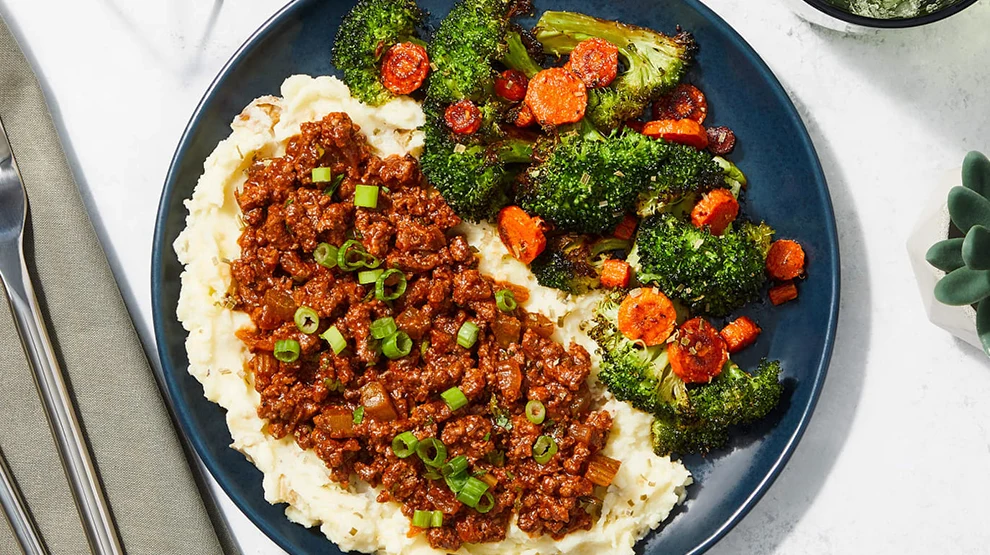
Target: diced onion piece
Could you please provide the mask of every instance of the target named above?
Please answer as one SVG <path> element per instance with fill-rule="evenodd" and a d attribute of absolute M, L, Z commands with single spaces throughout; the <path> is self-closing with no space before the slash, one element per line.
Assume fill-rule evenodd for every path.
<path fill-rule="evenodd" d="M 372 419 L 378 421 L 392 421 L 397 419 L 398 417 L 388 393 L 380 382 L 370 382 L 361 389 L 361 403 L 365 408 L 365 414 Z"/>
<path fill-rule="evenodd" d="M 314 422 L 321 428 L 327 430 L 331 438 L 343 438 L 352 436 L 354 424 L 352 411 L 346 407 L 334 406 L 326 409 L 319 415 L 314 418 Z"/>
<path fill-rule="evenodd" d="M 620 461 L 611 458 L 600 454 L 595 455 L 590 459 L 587 471 L 585 477 L 590 481 L 598 486 L 607 487 L 612 483 L 621 465 Z"/>

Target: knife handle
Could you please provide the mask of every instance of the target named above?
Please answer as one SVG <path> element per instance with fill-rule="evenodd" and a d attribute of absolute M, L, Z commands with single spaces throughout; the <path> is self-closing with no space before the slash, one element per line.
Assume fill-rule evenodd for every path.
<path fill-rule="evenodd" d="M 96 472 L 72 401 L 54 353 L 24 260 L 22 245 L 16 255 L 19 259 L 20 272 L 12 271 L 3 273 L 4 283 L 26 356 L 33 373 L 43 406 L 92 552 L 97 555 L 123 555 L 123 550 L 103 491 Z M 12 261 L 5 255 L 4 265 L 9 269 Z"/>

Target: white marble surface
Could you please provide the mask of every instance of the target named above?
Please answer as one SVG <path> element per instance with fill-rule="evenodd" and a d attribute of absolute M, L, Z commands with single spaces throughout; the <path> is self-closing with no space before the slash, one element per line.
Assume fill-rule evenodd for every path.
<path fill-rule="evenodd" d="M 795 17 L 781 0 L 705 0 L 755 47 L 781 79 L 805 119 L 826 169 L 839 224 L 843 273 L 841 318 L 833 363 L 816 415 L 789 465 L 758 506 L 711 553 L 987 553 L 990 543 L 990 362 L 978 351 L 928 324 L 904 248 L 906 239 L 932 185 L 970 149 L 990 150 L 990 3 L 984 1 L 949 21 L 923 29 L 850 36 L 815 27 Z M 186 120 L 214 75 L 244 39 L 283 3 L 279 0 L 228 0 L 219 8 L 209 0 L 0 0 L 0 12 L 25 44 L 44 81 L 80 184 L 141 334 L 151 344 L 149 273 L 152 228 L 164 175 Z M 231 516 L 246 553 L 279 552 L 233 509 Z M 109 160 L 110 148 L 123 150 L 120 159 Z"/>

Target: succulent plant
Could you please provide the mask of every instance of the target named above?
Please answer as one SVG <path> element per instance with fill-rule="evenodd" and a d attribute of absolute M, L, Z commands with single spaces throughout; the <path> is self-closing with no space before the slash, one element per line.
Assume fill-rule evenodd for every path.
<path fill-rule="evenodd" d="M 978 152 L 970 152 L 964 160 L 962 174 L 962 186 L 955 186 L 948 194 L 947 204 L 951 221 L 965 237 L 947 239 L 936 243 L 927 251 L 926 260 L 933 266 L 947 273 L 935 286 L 934 295 L 939 302 L 953 306 L 976 305 L 977 316 L 976 321 L 977 332 L 986 353 L 990 356 L 990 159 Z"/>

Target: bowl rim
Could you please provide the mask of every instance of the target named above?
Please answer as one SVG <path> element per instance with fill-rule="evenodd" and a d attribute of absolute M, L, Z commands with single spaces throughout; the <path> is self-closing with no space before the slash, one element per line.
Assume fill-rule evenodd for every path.
<path fill-rule="evenodd" d="M 688 6 L 722 29 L 728 41 L 734 44 L 745 57 L 749 58 L 784 106 L 788 116 L 796 122 L 800 132 L 796 138 L 814 163 L 811 169 L 822 186 L 820 192 L 824 207 L 831 216 L 824 223 L 826 239 L 825 250 L 831 259 L 828 270 L 830 284 L 828 318 L 820 360 L 809 379 L 812 391 L 794 429 L 776 458 L 751 492 L 729 517 L 684 555 L 701 555 L 710 549 L 741 521 L 766 493 L 790 459 L 808 426 L 824 387 L 833 352 L 838 324 L 841 284 L 841 268 L 837 224 L 824 170 L 805 123 L 777 77 L 756 50 L 725 20 L 700 0 L 681 0 Z M 169 200 L 175 191 L 180 164 L 190 146 L 191 138 L 208 104 L 213 100 L 233 69 L 285 18 L 318 0 L 289 0 L 249 36 L 224 65 L 204 93 L 184 129 L 169 166 L 160 200 L 153 241 L 151 274 L 153 319 L 157 347 L 169 396 L 173 400 L 181 398 L 179 381 L 170 376 L 178 371 L 187 374 L 188 368 L 177 369 L 164 340 L 166 318 L 175 318 L 176 314 L 164 312 L 168 305 L 160 291 L 160 282 L 164 277 L 164 265 L 162 253 L 173 246 L 167 239 L 166 222 L 169 211 Z M 196 427 L 190 410 L 176 410 L 177 422 L 198 456 L 225 493 L 242 513 L 271 540 L 281 548 L 291 553 L 297 544 L 253 510 L 252 502 L 236 490 L 218 461 L 211 456 L 203 435 L 191 433 Z"/>
<path fill-rule="evenodd" d="M 848 23 L 865 27 L 879 29 L 903 29 L 921 26 L 937 22 L 952 16 L 974 4 L 979 0 L 961 0 L 957 3 L 933 13 L 909 18 L 893 19 L 879 19 L 856 15 L 841 9 L 831 4 L 826 0 L 803 0 L 810 6 L 827 15 Z"/>

